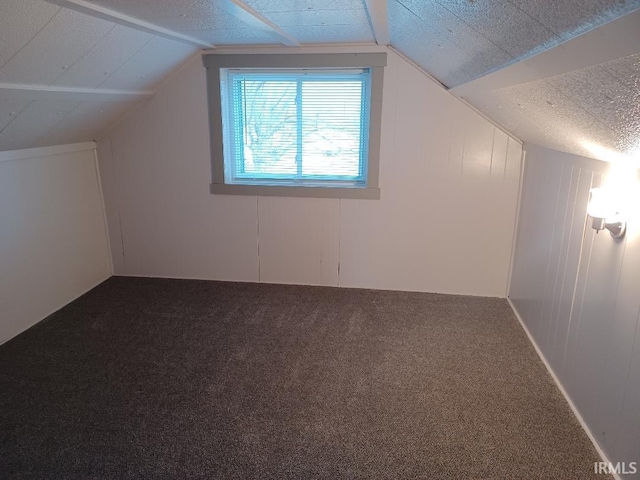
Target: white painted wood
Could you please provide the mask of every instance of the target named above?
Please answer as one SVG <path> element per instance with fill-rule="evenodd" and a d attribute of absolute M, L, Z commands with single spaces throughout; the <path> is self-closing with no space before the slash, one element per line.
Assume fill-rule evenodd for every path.
<path fill-rule="evenodd" d="M 0 162 L 0 297 L 0 343 L 25 330 L 108 277 L 111 273 L 105 227 L 102 212 L 102 204 L 93 151 L 83 146 L 33 150 Z"/>
<path fill-rule="evenodd" d="M 260 281 L 268 283 L 284 283 L 338 286 L 339 240 L 339 199 L 258 197 L 258 236 Z"/>
<path fill-rule="evenodd" d="M 109 224 L 120 224 L 124 254 L 114 251 L 114 260 L 123 255 L 119 274 L 333 285 L 498 296 L 505 296 L 509 266 L 520 175 L 521 145 L 475 113 L 409 63 L 389 50 L 388 67 L 385 75 L 381 149 L 381 200 L 290 199 L 215 195 L 208 194 L 210 172 L 204 70 L 196 58 L 157 91 L 156 95 L 99 141 L 98 153 L 102 169 Z M 459 167 L 453 175 L 448 170 L 454 151 Z"/>
<path fill-rule="evenodd" d="M 515 63 L 504 68 L 449 90 L 456 96 L 467 98 L 471 98 L 484 92 L 535 81 L 611 61 L 627 56 L 637 54 L 640 41 L 640 9 L 585 33 L 525 60 Z"/>
<path fill-rule="evenodd" d="M 257 206 L 255 197 L 212 196 L 209 191 L 210 172 L 204 71 L 197 58 L 185 69 L 184 74 L 171 79 L 154 98 L 120 123 L 109 136 L 98 142 L 98 154 L 103 170 L 112 169 L 112 176 L 104 178 L 105 190 L 113 193 L 106 198 L 109 218 L 117 217 L 120 226 L 123 248 L 123 260 L 115 273 L 122 274 L 258 281 L 257 242 Z M 111 142 L 111 167 L 106 146 L 107 142 Z"/>
<path fill-rule="evenodd" d="M 264 31 L 273 35 L 280 40 L 284 45 L 297 47 L 301 45 L 298 40 L 276 24 L 254 10 L 239 0 L 216 0 L 216 5 L 235 17 L 241 20 L 251 27 Z"/>
<path fill-rule="evenodd" d="M 207 48 L 216 48 L 213 45 L 193 37 L 158 26 L 153 24 L 100 6 L 83 0 L 46 0 L 49 2 L 74 11 L 97 18 L 135 29 L 140 31 L 167 38 L 171 40 L 195 46 Z"/>
<path fill-rule="evenodd" d="M 33 85 L 6 83 L 0 83 L 0 95 L 4 99 L 26 99 L 32 101 L 38 100 L 79 102 L 83 101 L 112 102 L 141 101 L 153 95 L 153 91 L 137 90 L 139 91 L 92 88 L 69 87 L 46 85 Z"/>
<path fill-rule="evenodd" d="M 365 0 L 365 4 L 368 12 L 375 39 L 378 45 L 389 45 L 390 41 L 387 10 L 387 0 Z"/>
<path fill-rule="evenodd" d="M 7 161 L 26 159 L 57 155 L 68 154 L 76 152 L 80 152 L 89 150 L 93 150 L 97 147 L 95 142 L 87 142 L 81 143 L 28 149 L 8 151 L 4 151 L 0 152 L 0 162 Z"/>
<path fill-rule="evenodd" d="M 600 457 L 603 462 L 609 463 L 610 461 L 605 453 L 600 446 L 594 435 L 570 396 L 565 389 L 562 383 L 546 358 L 544 353 L 529 330 L 527 325 L 519 314 L 517 309 L 510 299 L 508 300 L 520 324 L 527 335 L 530 341 L 533 345 L 540 359 L 545 366 L 547 370 L 570 407 L 573 413 L 580 424 L 593 444 Z M 621 480 L 618 473 L 611 474 L 615 480 Z"/>
<path fill-rule="evenodd" d="M 229 54 L 233 55 L 238 54 L 288 54 L 311 53 L 374 53 L 385 52 L 392 50 L 388 47 L 371 44 L 357 44 L 353 45 L 304 45 L 298 48 L 291 48 L 282 46 L 266 45 L 255 45 L 251 46 L 241 45 L 231 45 L 218 47 L 215 51 L 215 55 L 225 54 Z M 205 51 L 202 55 L 209 53 Z"/>
<path fill-rule="evenodd" d="M 640 299 L 640 281 L 638 263 L 640 252 L 639 213 L 629 220 L 629 235 L 617 242 L 605 231 L 596 234 L 590 226 L 586 211 L 590 188 L 601 184 L 609 164 L 526 144 L 527 160 L 509 298 L 542 354 L 598 446 L 612 462 L 638 462 L 637 453 L 640 449 L 640 361 L 639 323 Z"/>
<path fill-rule="evenodd" d="M 111 140 L 98 142 L 96 149 L 96 157 L 99 151 L 98 166 L 98 170 L 100 175 L 104 208 L 104 212 L 107 224 L 107 231 L 109 238 L 109 242 L 112 266 L 112 273 L 117 274 L 125 273 L 123 244 L 119 213 L 118 184 L 113 160 Z"/>

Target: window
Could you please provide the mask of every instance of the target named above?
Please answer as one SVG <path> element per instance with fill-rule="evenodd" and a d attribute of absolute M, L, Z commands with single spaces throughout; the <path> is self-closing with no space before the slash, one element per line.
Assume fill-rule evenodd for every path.
<path fill-rule="evenodd" d="M 378 175 L 382 85 L 382 68 L 386 62 L 386 53 L 369 54 L 204 55 L 203 60 L 207 70 L 212 156 L 212 193 L 347 198 L 379 198 Z"/>

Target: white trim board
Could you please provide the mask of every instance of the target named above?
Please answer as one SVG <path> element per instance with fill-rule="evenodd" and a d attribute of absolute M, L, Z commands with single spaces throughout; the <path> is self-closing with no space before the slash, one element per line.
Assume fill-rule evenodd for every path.
<path fill-rule="evenodd" d="M 93 148 L 93 153 L 97 184 L 100 197 L 101 208 L 103 219 L 107 246 L 110 271 L 110 275 L 113 276 L 114 272 L 114 266 L 109 229 L 104 196 L 104 193 L 102 185 L 97 148 Z"/>
<path fill-rule="evenodd" d="M 507 300 L 516 317 L 541 360 L 570 407 L 576 418 L 591 441 L 603 462 L 610 464 L 610 461 L 592 433 L 575 405 L 546 359 L 518 312 L 511 299 L 507 297 Z M 622 480 L 618 473 L 611 473 L 615 480 Z"/>
<path fill-rule="evenodd" d="M 41 147 L 25 149 L 6 151 L 0 152 L 0 162 L 26 159 L 77 152 L 91 150 L 96 150 L 96 142 L 85 142 L 83 143 L 69 144 L 53 146 Z"/>
<path fill-rule="evenodd" d="M 143 90 L 138 91 L 134 90 L 117 90 L 93 88 L 70 87 L 47 85 L 33 85 L 9 83 L 0 83 L 0 89 L 3 99 L 16 99 L 37 100 L 60 101 L 73 101 L 120 102 L 139 101 L 154 95 L 154 92 Z"/>
<path fill-rule="evenodd" d="M 366 7 L 374 36 L 378 45 L 390 45 L 390 37 L 388 23 L 387 4 L 387 0 L 365 0 Z"/>
<path fill-rule="evenodd" d="M 45 0 L 50 3 L 94 17 L 124 26 L 182 43 L 202 48 L 215 48 L 215 45 L 205 41 L 138 19 L 116 11 L 105 8 L 83 0 Z"/>

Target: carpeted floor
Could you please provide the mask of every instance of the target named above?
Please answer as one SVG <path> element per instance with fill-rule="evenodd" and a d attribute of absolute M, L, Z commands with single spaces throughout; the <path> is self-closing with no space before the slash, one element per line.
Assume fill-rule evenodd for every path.
<path fill-rule="evenodd" d="M 183 478 L 260 479 L 424 478 L 429 479 L 567 479 L 608 478 L 593 473 L 597 454 L 533 349 L 505 300 L 462 296 L 312 287 L 114 277 L 0 348 L 0 478 L 124 479 L 128 478 L 177 479 Z"/>

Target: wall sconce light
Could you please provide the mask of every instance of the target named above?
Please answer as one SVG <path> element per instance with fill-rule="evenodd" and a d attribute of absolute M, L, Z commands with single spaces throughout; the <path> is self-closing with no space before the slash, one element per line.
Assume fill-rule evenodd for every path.
<path fill-rule="evenodd" d="M 622 238 L 626 230 L 626 221 L 621 218 L 619 207 L 620 203 L 619 200 L 614 192 L 600 188 L 594 188 L 590 190 L 590 199 L 587 210 L 587 214 L 592 218 L 592 228 L 598 232 L 606 228 L 610 231 L 611 236 L 615 238 Z"/>

